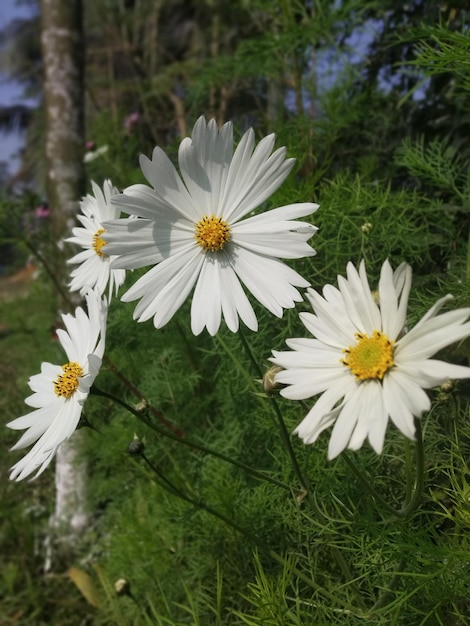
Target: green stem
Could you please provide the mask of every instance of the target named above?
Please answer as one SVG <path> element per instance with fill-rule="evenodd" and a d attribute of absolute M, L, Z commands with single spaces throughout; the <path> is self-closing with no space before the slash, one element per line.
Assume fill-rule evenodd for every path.
<path fill-rule="evenodd" d="M 349 457 L 347 452 L 343 452 L 342 457 L 355 476 L 363 486 L 382 507 L 389 513 L 395 516 L 399 515 L 398 511 L 387 502 L 375 489 L 368 481 L 363 475 L 352 459 Z"/>
<path fill-rule="evenodd" d="M 153 464 L 143 452 L 141 456 L 147 465 L 156 475 L 160 480 L 159 484 L 172 494 L 176 496 L 199 509 L 203 510 L 220 520 L 244 536 L 253 541 L 254 537 L 233 521 L 200 499 L 189 495 L 183 492 L 163 474 L 159 467 Z M 301 580 L 307 584 L 317 592 L 334 603 L 338 605 L 338 598 L 295 567 L 292 567 L 292 572 Z M 267 549 L 268 554 L 275 560 L 286 566 L 286 560 L 281 556 L 271 549 Z M 345 610 L 357 615 L 361 615 L 361 611 L 348 604 L 341 603 Z"/>
<path fill-rule="evenodd" d="M 406 485 L 405 506 L 409 503 L 411 499 L 413 490 L 413 483 L 412 462 L 412 458 L 410 442 L 407 438 L 405 438 L 404 445 L 405 461 L 406 481 Z"/>
<path fill-rule="evenodd" d="M 310 485 L 308 480 L 303 474 L 301 470 L 291 442 L 290 436 L 284 421 L 282 414 L 276 401 L 272 395 L 268 395 L 268 399 L 272 407 L 277 419 L 283 443 L 289 455 L 294 471 L 301 486 L 307 493 L 307 496 L 310 492 Z M 239 335 L 249 359 L 260 379 L 263 379 L 263 373 L 251 350 L 251 348 L 242 331 L 240 329 Z"/>
<path fill-rule="evenodd" d="M 41 264 L 54 285 L 56 289 L 63 301 L 68 307 L 73 308 L 74 305 L 69 295 L 64 290 L 54 271 L 51 268 L 44 257 L 39 250 L 32 243 L 28 238 L 23 239 L 26 246 L 38 260 Z"/>
<path fill-rule="evenodd" d="M 406 564 L 406 559 L 402 558 L 398 567 L 398 569 L 394 575 L 388 587 L 382 591 L 377 600 L 373 606 L 370 610 L 370 615 L 373 615 L 375 611 L 383 607 L 386 603 L 391 594 L 395 588 L 402 573 Z"/>
<path fill-rule="evenodd" d="M 416 459 L 416 476 L 414 489 L 410 500 L 400 511 L 400 516 L 406 518 L 414 511 L 420 502 L 422 497 L 424 486 L 424 447 L 423 443 L 421 423 L 419 419 L 415 419 L 416 439 L 415 457 Z"/>
<path fill-rule="evenodd" d="M 312 491 L 308 479 L 301 470 L 291 442 L 291 439 L 283 418 L 282 413 L 273 395 L 268 395 L 269 401 L 277 418 L 283 442 L 286 449 L 290 457 L 295 473 L 300 484 L 305 491 L 308 499 L 312 506 L 318 522 L 324 521 L 324 516 L 318 505 L 315 495 Z M 349 583 L 354 586 L 353 579 L 349 566 L 338 548 L 332 547 L 332 554 L 343 575 Z M 263 379 L 263 373 L 261 368 L 254 356 L 250 346 L 243 332 L 239 331 L 239 335 L 244 346 L 245 350 L 252 365 L 259 378 Z M 365 603 L 359 593 L 357 593 L 362 609 L 366 609 Z"/>
<path fill-rule="evenodd" d="M 257 479 L 269 482 L 287 491 L 292 492 L 291 486 L 268 475 L 263 472 L 205 446 L 179 436 L 170 431 L 160 428 L 150 420 L 143 414 L 138 412 L 131 406 L 119 398 L 94 386 L 93 386 L 90 393 L 99 396 L 107 398 L 118 404 L 135 416 L 135 417 L 148 426 L 157 433 L 167 438 L 199 451 L 203 452 L 227 462 L 242 469 Z"/>
<path fill-rule="evenodd" d="M 115 402 L 121 406 L 158 433 L 168 438 L 188 446 L 215 456 L 240 467 L 259 479 L 268 481 L 287 490 L 291 491 L 291 487 L 256 470 L 210 449 L 178 437 L 168 431 L 164 431 L 149 421 L 141 414 L 123 400 L 93 386 L 90 392 L 95 395 L 107 398 Z M 200 499 L 188 495 L 183 492 L 166 477 L 159 468 L 152 463 L 145 454 L 141 453 L 142 458 L 159 479 L 159 484 L 172 494 L 192 505 L 207 512 L 220 520 L 241 534 L 252 540 L 252 536 L 230 519 Z M 295 575 L 302 580 L 316 591 L 338 605 L 338 598 L 296 568 L 292 568 Z M 361 615 L 361 611 L 346 603 L 340 603 L 345 610 L 357 615 Z M 286 560 L 272 550 L 265 548 L 270 556 L 279 562 L 285 564 Z"/>
<path fill-rule="evenodd" d="M 415 419 L 416 437 L 415 455 L 416 475 L 414 487 L 410 496 L 408 485 L 404 505 L 398 510 L 391 506 L 375 489 L 367 480 L 347 453 L 343 453 L 343 457 L 346 463 L 361 483 L 367 490 L 383 507 L 386 511 L 394 516 L 401 518 L 407 518 L 415 509 L 418 505 L 421 499 L 424 486 L 424 451 L 421 424 L 419 419 Z M 407 465 L 407 482 L 411 484 L 412 480 L 411 475 L 411 464 Z M 405 460 L 406 458 L 406 448 L 405 450 Z"/>
<path fill-rule="evenodd" d="M 232 528 L 243 535 L 250 537 L 247 532 L 230 519 L 200 499 L 191 496 L 184 493 L 165 476 L 161 470 L 148 459 L 144 453 L 140 455 L 152 471 L 159 477 L 161 485 L 171 493 L 176 496 L 199 509 L 203 510 L 215 517 L 219 519 Z"/>
<path fill-rule="evenodd" d="M 180 427 L 176 427 L 170 422 L 165 417 L 159 410 L 147 403 L 146 399 L 139 390 L 110 360 L 105 354 L 103 359 L 109 368 L 128 389 L 141 401 L 145 402 L 149 411 L 151 411 L 157 419 L 159 421 L 167 428 L 176 435 L 181 437 L 183 433 Z"/>
<path fill-rule="evenodd" d="M 246 370 L 236 355 L 229 347 L 219 334 L 215 338 L 217 342 L 221 345 L 223 349 L 237 367 L 238 371 L 242 374 L 249 385 L 253 393 L 257 393 L 259 390 L 250 374 Z"/>
<path fill-rule="evenodd" d="M 470 282 L 470 232 L 469 234 L 467 246 L 467 257 L 466 262 L 467 260 L 466 267 L 466 276 L 467 282 Z"/>

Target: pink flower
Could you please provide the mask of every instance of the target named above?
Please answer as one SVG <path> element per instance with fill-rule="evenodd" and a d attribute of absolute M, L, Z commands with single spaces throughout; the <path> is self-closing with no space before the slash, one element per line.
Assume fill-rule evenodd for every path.
<path fill-rule="evenodd" d="M 131 132 L 133 126 L 139 121 L 140 117 L 140 113 L 136 111 L 135 111 L 130 114 L 124 119 L 123 125 L 127 133 Z"/>

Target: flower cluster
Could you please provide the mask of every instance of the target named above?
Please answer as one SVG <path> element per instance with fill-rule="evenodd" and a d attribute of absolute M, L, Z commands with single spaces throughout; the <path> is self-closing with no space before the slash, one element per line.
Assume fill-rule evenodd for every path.
<path fill-rule="evenodd" d="M 155 147 L 151 159 L 141 155 L 140 165 L 148 184 L 131 185 L 120 194 L 108 179 L 101 188 L 92 182 L 93 194 L 82 199 L 80 223 L 68 241 L 84 248 L 68 262 L 77 266 L 71 273 L 70 289 L 86 296 L 88 315 L 80 306 L 73 315 L 62 315 L 65 329 L 57 332 L 69 362 L 61 366 L 43 363 L 41 373 L 29 379 L 33 393 L 25 402 L 36 410 L 7 424 L 12 429 L 27 429 L 13 449 L 34 445 L 27 455 L 12 467 L 11 479 L 21 480 L 32 473 L 40 474 L 50 463 L 59 445 L 74 433 L 103 356 L 107 305 L 102 296 L 107 287 L 109 301 L 125 281 L 125 271 L 151 266 L 120 299 L 138 302 L 133 316 L 141 322 L 152 319 L 157 330 L 165 325 L 191 295 L 191 330 L 196 336 L 206 329 L 211 336 L 217 334 L 223 321 L 232 332 L 238 332 L 240 320 L 252 331 L 259 329 L 252 298 L 277 317 L 303 299 L 303 288 L 314 313 L 300 313 L 300 319 L 311 336 L 287 340 L 290 351 L 272 353 L 277 369 L 273 384 L 282 385 L 281 395 L 296 401 L 320 396 L 295 431 L 305 443 L 313 443 L 326 428 L 333 427 L 327 456 L 332 459 L 347 447 L 357 450 L 367 438 L 375 451 L 381 454 L 389 418 L 408 439 L 415 436 L 414 420 L 430 408 L 430 399 L 424 390 L 452 378 L 470 378 L 470 368 L 430 359 L 440 349 L 470 335 L 470 308 L 438 314 L 451 295 L 440 299 L 414 328 L 406 330 L 407 303 L 411 285 L 411 268 L 403 263 L 394 271 L 387 260 L 382 266 L 377 299 L 370 290 L 364 262 L 357 268 L 349 262 L 346 277 L 338 276 L 338 287 L 326 284 L 321 295 L 309 287 L 311 283 L 280 259 L 291 260 L 316 255 L 308 242 L 318 229 L 308 221 L 297 221 L 312 215 L 319 207 L 313 202 L 295 203 L 255 213 L 282 184 L 292 169 L 295 160 L 286 157 L 285 147 L 274 150 L 275 135 L 268 135 L 255 146 L 254 130 L 247 130 L 234 150 L 233 129 L 231 122 L 218 129 L 215 121 L 197 120 L 191 136 L 182 140 L 178 155 L 179 172 L 161 148 Z"/>

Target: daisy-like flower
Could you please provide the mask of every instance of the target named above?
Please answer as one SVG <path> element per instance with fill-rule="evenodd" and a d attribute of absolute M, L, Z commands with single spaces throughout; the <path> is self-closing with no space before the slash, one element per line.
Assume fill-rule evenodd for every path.
<path fill-rule="evenodd" d="M 125 269 L 110 269 L 110 262 L 113 258 L 108 255 L 105 247 L 107 243 L 103 237 L 105 233 L 102 222 L 120 217 L 120 210 L 111 203 L 111 199 L 120 192 L 114 187 L 110 180 L 105 180 L 102 191 L 96 183 L 91 182 L 94 195 L 87 195 L 79 202 L 82 214 L 77 216 L 83 227 L 72 228 L 73 236 L 66 240 L 80 246 L 85 249 L 67 261 L 71 264 L 80 264 L 72 271 L 70 287 L 71 291 L 79 291 L 82 296 L 91 288 L 95 288 L 102 296 L 109 282 L 109 293 L 107 297 L 111 298 L 113 293 L 117 293 L 119 286 L 123 284 L 125 277 Z"/>
<path fill-rule="evenodd" d="M 109 251 L 118 256 L 112 267 L 134 268 L 157 263 L 124 294 L 123 301 L 140 300 L 133 316 L 141 321 L 153 318 L 156 329 L 164 326 L 179 308 L 194 288 L 191 310 L 191 329 L 196 336 L 206 327 L 211 336 L 217 333 L 223 316 L 229 329 L 236 333 L 240 317 L 250 329 L 257 330 L 257 319 L 242 285 L 263 305 L 280 318 L 284 308 L 290 308 L 303 299 L 296 287 L 306 287 L 310 284 L 296 272 L 279 260 L 311 256 L 316 253 L 306 242 L 317 230 L 312 224 L 292 220 L 309 215 L 319 207 L 309 202 L 289 205 L 246 218 L 248 214 L 263 203 L 283 182 L 293 166 L 294 159 L 286 159 L 286 149 L 281 148 L 272 153 L 275 137 L 270 135 L 261 140 L 256 148 L 253 129 L 247 130 L 234 152 L 232 123 L 226 123 L 219 131 L 214 119 L 208 123 L 201 117 L 195 124 L 191 138 L 184 138 L 179 147 L 179 165 L 181 177 L 164 152 L 156 146 L 151 160 L 142 155 L 140 161 L 142 171 L 153 188 L 141 184 L 128 187 L 123 194 L 114 198 L 112 202 L 137 219 L 125 219 L 105 224 Z"/>
<path fill-rule="evenodd" d="M 276 382 L 287 385 L 280 393 L 288 399 L 301 400 L 322 394 L 295 431 L 305 443 L 313 443 L 324 430 L 333 425 L 327 457 L 333 459 L 346 448 L 358 450 L 367 438 L 377 454 L 382 452 L 385 434 L 389 418 L 406 437 L 414 440 L 415 432 L 414 419 L 430 409 L 430 400 L 424 389 L 436 386 L 447 380 L 470 377 L 470 368 L 429 358 L 443 348 L 470 335 L 470 308 L 459 309 L 438 315 L 441 308 L 452 296 L 448 295 L 440 299 L 411 330 L 405 332 L 407 306 L 412 277 L 411 267 L 403 263 L 394 272 L 387 260 L 381 268 L 377 305 L 369 286 L 364 263 L 360 264 L 358 272 L 350 262 L 347 267 L 347 278 L 338 276 L 338 288 L 326 284 L 321 295 L 312 289 L 308 290 L 307 297 L 315 313 L 301 313 L 300 317 L 307 330 L 315 337 L 290 339 L 286 342 L 293 352 L 274 352 L 273 362 L 285 369 L 276 375 Z"/>
<path fill-rule="evenodd" d="M 42 473 L 50 463 L 60 445 L 73 434 L 79 422 L 84 403 L 88 396 L 91 387 L 100 369 L 105 345 L 105 333 L 107 309 L 106 302 L 101 300 L 96 292 L 91 291 L 86 296 L 88 316 L 81 307 L 76 308 L 75 315 L 69 314 L 61 315 L 66 330 L 58 329 L 56 333 L 69 361 L 63 365 L 55 365 L 44 362 L 41 367 L 41 373 L 30 377 L 29 384 L 33 394 L 24 401 L 35 410 L 8 423 L 8 427 L 15 430 L 27 429 L 11 450 L 22 449 L 36 442 L 29 452 L 11 468 L 10 479 L 20 481 L 37 470 L 36 476 Z"/>

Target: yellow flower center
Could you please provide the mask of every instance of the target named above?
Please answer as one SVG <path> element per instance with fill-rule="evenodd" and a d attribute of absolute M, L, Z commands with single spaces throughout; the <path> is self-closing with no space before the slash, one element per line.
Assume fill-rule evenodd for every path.
<path fill-rule="evenodd" d="M 62 368 L 64 373 L 58 375 L 57 379 L 53 382 L 55 394 L 60 397 L 70 398 L 77 389 L 79 385 L 79 377 L 83 376 L 83 371 L 80 365 L 75 362 L 70 362 L 62 366 Z"/>
<path fill-rule="evenodd" d="M 393 356 L 393 342 L 386 335 L 376 329 L 371 336 L 360 333 L 356 333 L 357 344 L 348 348 L 343 350 L 346 356 L 340 362 L 348 367 L 358 380 L 377 379 L 382 380 L 386 372 L 394 365 Z"/>
<path fill-rule="evenodd" d="M 105 229 L 101 228 L 93 235 L 92 246 L 98 256 L 103 257 L 108 256 L 101 250 L 107 243 L 101 236 L 105 231 Z"/>
<path fill-rule="evenodd" d="M 195 224 L 195 236 L 197 244 L 207 251 L 214 252 L 222 250 L 226 244 L 230 241 L 231 235 L 229 225 L 221 218 L 212 215 L 209 217 L 204 215 L 201 220 Z"/>

